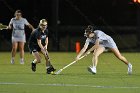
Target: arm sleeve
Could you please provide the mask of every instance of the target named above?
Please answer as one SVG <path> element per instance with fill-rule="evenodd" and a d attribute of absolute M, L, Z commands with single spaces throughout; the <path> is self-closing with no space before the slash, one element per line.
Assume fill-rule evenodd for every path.
<path fill-rule="evenodd" d="M 12 18 L 9 23 L 9 25 L 12 25 L 13 23 L 13 18 Z"/>
<path fill-rule="evenodd" d="M 101 34 L 98 30 L 95 34 L 96 34 L 96 39 L 100 38 Z"/>
<path fill-rule="evenodd" d="M 40 34 L 37 30 L 35 34 L 36 34 L 36 39 L 40 40 L 41 38 L 41 32 Z"/>
<path fill-rule="evenodd" d="M 29 25 L 29 21 L 28 23 L 27 19 L 24 19 L 24 23 L 25 25 Z"/>
<path fill-rule="evenodd" d="M 103 33 L 100 31 L 95 31 L 96 38 L 94 39 L 99 39 L 100 40 L 102 36 Z"/>

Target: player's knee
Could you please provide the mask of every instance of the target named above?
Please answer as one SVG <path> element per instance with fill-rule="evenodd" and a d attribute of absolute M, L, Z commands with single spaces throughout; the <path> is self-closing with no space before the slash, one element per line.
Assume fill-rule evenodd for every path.
<path fill-rule="evenodd" d="M 24 50 L 23 46 L 22 48 L 21 46 L 20 50 Z"/>
<path fill-rule="evenodd" d="M 97 53 L 93 53 L 93 57 L 96 58 L 99 56 Z"/>
<path fill-rule="evenodd" d="M 16 47 L 12 47 L 12 50 L 15 51 L 18 49 Z"/>
<path fill-rule="evenodd" d="M 24 50 L 24 47 L 19 47 L 20 52 L 21 51 Z"/>

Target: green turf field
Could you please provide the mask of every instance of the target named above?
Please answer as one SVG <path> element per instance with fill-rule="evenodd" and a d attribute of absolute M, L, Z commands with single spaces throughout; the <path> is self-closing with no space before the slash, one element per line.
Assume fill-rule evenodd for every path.
<path fill-rule="evenodd" d="M 64 70 L 60 75 L 46 75 L 45 64 L 43 59 L 42 63 L 37 65 L 37 70 L 35 73 L 31 71 L 30 67 L 30 63 L 33 59 L 32 55 L 28 53 L 25 54 L 25 65 L 20 65 L 19 62 L 19 56 L 17 53 L 16 59 L 16 63 L 13 65 L 10 64 L 10 53 L 6 53 L 0 52 L 0 93 L 140 93 L 140 53 L 123 53 L 123 54 L 133 65 L 133 74 L 131 75 L 127 75 L 127 66 L 122 63 L 111 53 L 105 53 L 100 56 L 99 63 L 97 69 L 98 70 L 96 75 L 93 75 L 87 71 L 87 67 L 92 64 L 91 63 L 91 59 L 92 55 L 90 55 Z M 55 68 L 58 70 L 74 60 L 76 53 L 50 53 L 51 60 Z"/>

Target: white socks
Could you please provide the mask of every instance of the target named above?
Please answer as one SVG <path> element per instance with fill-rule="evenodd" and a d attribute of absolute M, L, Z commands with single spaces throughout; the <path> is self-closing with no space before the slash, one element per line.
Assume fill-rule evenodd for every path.
<path fill-rule="evenodd" d="M 13 56 L 11 59 L 11 64 L 14 64 L 15 62 L 14 58 L 15 59 Z M 22 57 L 20 60 L 20 64 L 24 64 L 24 59 Z"/>
<path fill-rule="evenodd" d="M 32 63 L 36 63 L 37 60 L 35 58 L 32 62 Z"/>
<path fill-rule="evenodd" d="M 22 57 L 20 60 L 20 64 L 24 64 L 24 59 Z"/>

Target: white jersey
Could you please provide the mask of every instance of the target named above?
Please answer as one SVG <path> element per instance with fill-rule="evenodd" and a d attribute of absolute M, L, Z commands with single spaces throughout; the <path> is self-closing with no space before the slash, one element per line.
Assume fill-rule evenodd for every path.
<path fill-rule="evenodd" d="M 12 18 L 9 24 L 12 25 L 13 29 L 12 36 L 12 41 L 18 41 L 25 42 L 25 31 L 24 28 L 25 30 L 25 25 L 29 25 L 29 22 L 24 18 L 20 18 L 18 21 L 16 18 Z"/>
<path fill-rule="evenodd" d="M 95 37 L 93 38 L 87 38 L 85 44 L 87 46 L 91 43 L 95 44 L 96 40 L 98 39 L 99 40 L 99 44 L 105 47 L 112 48 L 117 48 L 117 47 L 114 41 L 111 37 L 100 30 L 96 30 L 94 31 Z"/>

